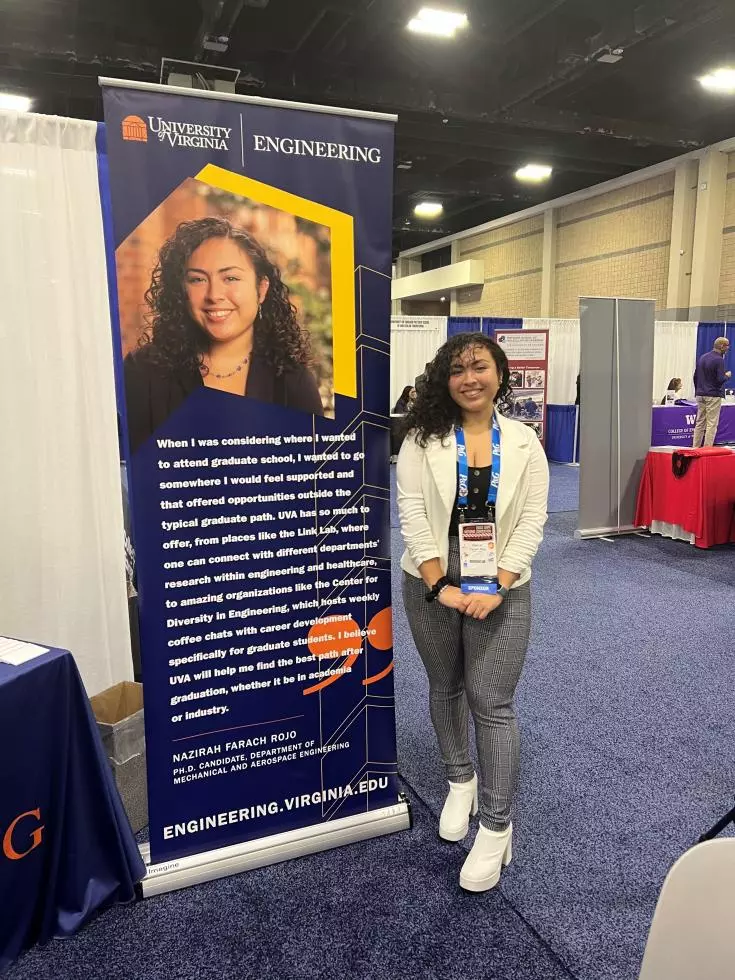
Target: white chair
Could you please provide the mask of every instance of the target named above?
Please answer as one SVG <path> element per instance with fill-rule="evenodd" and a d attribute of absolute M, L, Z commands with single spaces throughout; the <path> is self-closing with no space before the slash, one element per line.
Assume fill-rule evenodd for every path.
<path fill-rule="evenodd" d="M 696 845 L 677 860 L 666 877 L 655 911 L 643 959 L 639 980 L 731 980 L 735 975 L 735 838 L 721 838 Z"/>

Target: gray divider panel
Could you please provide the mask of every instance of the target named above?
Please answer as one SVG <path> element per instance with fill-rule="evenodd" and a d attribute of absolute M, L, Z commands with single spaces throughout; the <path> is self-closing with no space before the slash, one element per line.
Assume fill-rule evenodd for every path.
<path fill-rule="evenodd" d="M 652 300 L 604 298 L 580 298 L 581 355 L 580 402 L 580 479 L 579 536 L 589 537 L 635 531 L 634 521 L 636 498 L 643 463 L 650 447 L 651 431 L 654 320 L 655 304 Z"/>

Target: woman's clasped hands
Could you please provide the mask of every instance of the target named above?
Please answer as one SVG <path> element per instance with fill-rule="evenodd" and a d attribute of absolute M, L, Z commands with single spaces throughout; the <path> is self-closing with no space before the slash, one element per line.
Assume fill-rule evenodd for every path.
<path fill-rule="evenodd" d="M 504 599 L 496 594 L 491 595 L 485 594 L 471 594 L 463 593 L 457 586 L 446 586 L 439 595 L 437 601 L 442 605 L 479 620 L 483 620 L 492 612 L 499 607 Z"/>

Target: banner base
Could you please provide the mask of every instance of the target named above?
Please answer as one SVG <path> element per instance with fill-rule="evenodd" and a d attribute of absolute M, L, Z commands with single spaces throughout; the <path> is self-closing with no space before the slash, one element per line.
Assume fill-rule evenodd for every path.
<path fill-rule="evenodd" d="M 636 534 L 648 530 L 645 526 L 630 525 L 618 527 L 579 529 L 574 534 L 575 539 L 587 539 L 605 537 L 614 537 L 632 534 Z"/>
<path fill-rule="evenodd" d="M 141 854 L 146 864 L 146 875 L 140 884 L 143 898 L 150 897 L 231 875 L 387 834 L 409 829 L 413 826 L 410 802 L 401 796 L 397 804 L 367 813 L 359 814 L 231 846 L 187 856 L 158 864 L 150 864 L 150 848 L 148 843 L 140 845 Z"/>

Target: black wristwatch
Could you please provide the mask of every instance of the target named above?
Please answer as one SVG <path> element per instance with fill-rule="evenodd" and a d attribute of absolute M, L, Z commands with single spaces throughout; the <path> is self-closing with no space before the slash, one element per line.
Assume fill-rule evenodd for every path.
<path fill-rule="evenodd" d="M 502 585 L 498 587 L 496 594 L 500 596 L 504 599 L 510 594 L 510 590 L 506 587 Z"/>
<path fill-rule="evenodd" d="M 442 576 L 428 591 L 425 596 L 426 602 L 433 602 L 439 595 L 444 588 L 453 585 L 447 576 Z"/>

